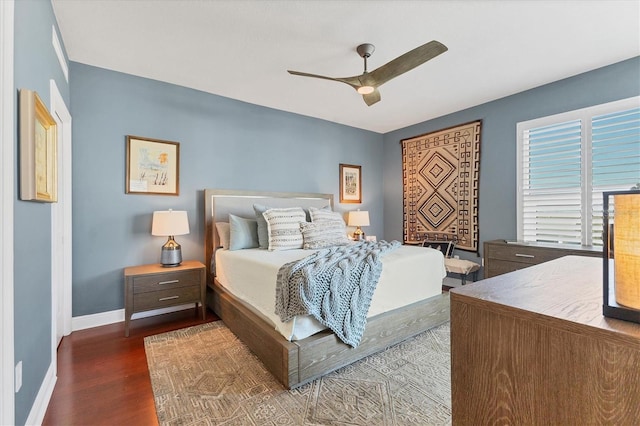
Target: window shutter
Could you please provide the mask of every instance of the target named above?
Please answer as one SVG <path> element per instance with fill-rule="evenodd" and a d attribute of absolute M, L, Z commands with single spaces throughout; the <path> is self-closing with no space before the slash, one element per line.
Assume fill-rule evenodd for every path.
<path fill-rule="evenodd" d="M 627 190 L 640 187 L 640 96 L 517 123 L 518 180 L 517 231 L 518 239 L 528 242 L 540 242 L 602 246 L 602 193 L 606 191 Z"/>
<path fill-rule="evenodd" d="M 523 157 L 522 196 L 522 220 L 524 241 L 581 244 L 581 156 L 582 122 L 577 119 L 556 124 L 525 130 L 523 137 L 522 153 Z"/>
<path fill-rule="evenodd" d="M 633 108 L 628 110 L 595 116 L 592 120 L 592 209 L 592 236 L 594 245 L 602 246 L 602 195 L 603 191 L 628 190 L 640 183 L 640 108 Z"/>

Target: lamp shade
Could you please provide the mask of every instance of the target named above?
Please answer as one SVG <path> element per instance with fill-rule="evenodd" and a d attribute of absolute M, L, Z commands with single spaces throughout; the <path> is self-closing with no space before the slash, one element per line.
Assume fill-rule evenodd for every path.
<path fill-rule="evenodd" d="M 189 234 L 189 226 L 187 212 L 185 211 L 177 211 L 169 210 L 167 211 L 155 211 L 153 214 L 152 235 L 157 236 L 172 236 Z"/>
<path fill-rule="evenodd" d="M 603 314 L 608 317 L 640 323 L 640 190 L 603 192 Z"/>
<path fill-rule="evenodd" d="M 369 226 L 370 224 L 369 215 L 368 211 L 363 211 L 357 210 L 359 211 L 355 211 L 349 212 L 348 217 L 348 226 Z"/>
<path fill-rule="evenodd" d="M 615 216 L 614 223 L 613 242 L 615 262 L 615 299 L 618 304 L 640 310 L 640 194 L 631 195 L 627 194 L 614 196 Z"/>

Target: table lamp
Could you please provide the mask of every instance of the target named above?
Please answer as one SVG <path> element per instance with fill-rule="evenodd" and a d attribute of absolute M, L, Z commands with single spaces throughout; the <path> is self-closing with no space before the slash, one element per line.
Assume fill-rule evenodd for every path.
<path fill-rule="evenodd" d="M 161 264 L 165 267 L 175 267 L 180 265 L 182 261 L 181 247 L 174 239 L 174 235 L 182 235 L 189 234 L 189 227 L 187 211 L 177 211 L 169 210 L 167 211 L 155 211 L 153 214 L 152 231 L 152 235 L 157 236 L 167 236 L 169 240 L 162 246 L 161 255 Z"/>
<path fill-rule="evenodd" d="M 349 212 L 348 217 L 348 226 L 356 226 L 356 229 L 353 234 L 354 240 L 365 240 L 365 233 L 362 231 L 361 226 L 369 226 L 370 224 L 369 215 L 368 211 L 362 211 L 359 210 L 355 211 Z"/>
<path fill-rule="evenodd" d="M 604 297 L 603 312 L 605 316 L 640 323 L 640 190 L 618 191 L 604 192 L 603 207 L 604 212 L 603 219 L 603 261 Z M 611 198 L 613 202 L 613 209 L 609 209 Z"/>

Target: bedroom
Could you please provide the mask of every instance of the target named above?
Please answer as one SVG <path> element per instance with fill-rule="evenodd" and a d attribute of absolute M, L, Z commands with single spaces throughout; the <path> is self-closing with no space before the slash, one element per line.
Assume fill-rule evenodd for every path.
<path fill-rule="evenodd" d="M 122 267 L 156 261 L 159 240 L 149 234 L 150 214 L 155 210 L 171 208 L 189 210 L 192 233 L 180 239 L 185 258 L 201 259 L 203 227 L 199 214 L 203 209 L 198 191 L 215 185 L 220 188 L 328 192 L 336 191 L 339 162 L 363 165 L 363 203 L 360 207 L 371 212 L 371 226 L 366 230 L 368 234 L 401 239 L 401 176 L 398 140 L 477 119 L 484 122 L 481 176 L 481 208 L 492 209 L 480 214 L 481 240 L 515 237 L 515 189 L 504 176 L 515 176 L 515 164 L 504 159 L 515 158 L 513 127 L 520 120 L 639 95 L 637 51 L 611 65 L 508 97 L 383 133 L 378 133 L 248 104 L 190 89 L 71 61 L 68 84 L 51 48 L 51 26 L 56 24 L 51 4 L 45 1 L 15 3 L 15 87 L 29 87 L 48 95 L 50 78 L 54 78 L 73 116 L 73 308 L 74 328 L 117 321 L 122 309 Z M 7 202 L 13 218 L 14 254 L 10 264 L 14 265 L 12 279 L 3 278 L 3 301 L 7 292 L 5 283 L 11 283 L 15 353 L 3 358 L 3 371 L 12 372 L 17 361 L 23 360 L 23 387 L 15 396 L 16 423 L 23 423 L 37 408 L 38 392 L 49 383 L 51 363 L 51 309 L 46 302 L 36 310 L 24 308 L 34 300 L 49 301 L 51 275 L 49 268 L 33 268 L 33 264 L 51 265 L 51 214 L 48 206 L 11 200 Z M 133 196 L 124 194 L 124 138 L 127 133 L 181 142 L 180 197 Z M 312 156 L 319 165 L 309 174 L 304 163 Z M 3 401 L 14 399 L 11 383 L 8 397 L 3 383 Z M 282 151 L 295 153 L 289 157 L 275 158 Z M 254 172 L 266 178 L 255 181 Z M 355 57 L 354 68 L 362 66 Z M 353 206 L 341 205 L 344 212 Z M 388 89 L 383 104 L 391 96 Z M 263 158 L 274 159 L 264 165 Z M 289 173 L 278 172 L 287 166 Z M 295 83 L 314 85 L 313 81 Z"/>

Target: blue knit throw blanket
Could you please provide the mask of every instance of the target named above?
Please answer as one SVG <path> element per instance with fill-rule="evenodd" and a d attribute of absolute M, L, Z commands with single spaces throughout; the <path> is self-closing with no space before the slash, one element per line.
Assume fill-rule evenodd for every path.
<path fill-rule="evenodd" d="M 400 241 L 387 241 L 358 243 L 345 246 L 335 246 L 320 250 L 305 258 L 283 265 L 278 272 L 276 291 L 275 312 L 284 323 L 297 315 L 311 315 L 322 324 L 329 328 L 344 342 L 353 347 L 358 346 L 363 335 L 371 300 L 382 270 L 381 255 L 400 247 Z"/>

